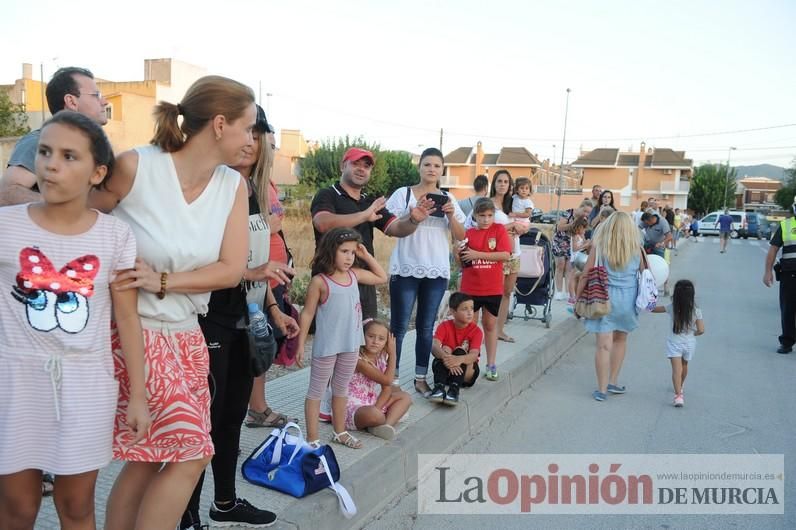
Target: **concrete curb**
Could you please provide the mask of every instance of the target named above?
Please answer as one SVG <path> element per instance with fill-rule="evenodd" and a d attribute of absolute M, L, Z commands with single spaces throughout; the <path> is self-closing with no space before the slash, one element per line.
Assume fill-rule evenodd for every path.
<path fill-rule="evenodd" d="M 355 500 L 359 513 L 352 519 L 347 521 L 342 515 L 335 495 L 329 490 L 293 502 L 279 514 L 284 528 L 319 529 L 361 528 L 380 512 L 392 501 L 415 487 L 417 483 L 417 454 L 422 453 L 443 453 L 460 444 L 473 435 L 491 419 L 496 411 L 531 385 L 586 333 L 581 323 L 569 318 L 560 322 L 542 337 L 528 345 L 527 353 L 520 354 L 500 365 L 501 381 L 494 383 L 481 381 L 473 387 L 462 392 L 459 406 L 441 408 L 433 411 L 402 431 L 397 439 L 378 448 L 343 471 L 341 481 Z"/>

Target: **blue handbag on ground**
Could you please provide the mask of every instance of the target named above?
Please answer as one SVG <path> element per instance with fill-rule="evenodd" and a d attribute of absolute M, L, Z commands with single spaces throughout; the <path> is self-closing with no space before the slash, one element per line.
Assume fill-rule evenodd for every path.
<path fill-rule="evenodd" d="M 340 469 L 332 448 L 327 445 L 314 448 L 305 441 L 299 426 L 291 422 L 281 429 L 274 429 L 265 441 L 261 443 L 243 463 L 241 469 L 243 477 L 251 483 L 279 491 L 300 498 L 326 488 L 332 489 L 337 496 L 344 516 L 350 518 L 356 515 L 356 506 L 345 488 L 338 483 L 340 476 Z M 295 429 L 299 435 L 289 434 L 289 429 Z"/>

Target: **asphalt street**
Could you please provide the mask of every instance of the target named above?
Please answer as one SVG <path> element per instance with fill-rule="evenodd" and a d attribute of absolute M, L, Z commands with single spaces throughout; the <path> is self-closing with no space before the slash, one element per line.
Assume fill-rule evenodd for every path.
<path fill-rule="evenodd" d="M 366 527 L 370 529 L 387 530 L 417 528 L 453 529 L 472 528 L 608 529 L 627 528 L 742 528 L 757 529 L 796 528 L 796 503 L 793 496 L 796 472 L 792 457 L 796 454 L 796 415 L 794 411 L 794 383 L 796 379 L 796 354 L 776 354 L 779 319 L 776 284 L 771 290 L 762 284 L 763 264 L 768 245 L 766 241 L 748 240 L 732 241 L 726 254 L 720 254 L 715 236 L 683 247 L 673 262 L 671 279 L 689 278 L 696 284 L 697 302 L 704 314 L 706 334 L 699 339 L 686 384 L 686 404 L 682 409 L 672 407 L 671 369 L 664 350 L 668 319 L 665 315 L 643 314 L 639 327 L 629 338 L 628 353 L 620 379 L 629 392 L 598 404 L 589 395 L 595 387 L 593 335 L 587 335 L 535 384 L 501 410 L 495 410 L 493 422 L 455 452 L 462 453 L 562 453 L 785 454 L 785 515 L 520 515 L 439 516 L 417 514 L 417 490 L 397 501 Z"/>

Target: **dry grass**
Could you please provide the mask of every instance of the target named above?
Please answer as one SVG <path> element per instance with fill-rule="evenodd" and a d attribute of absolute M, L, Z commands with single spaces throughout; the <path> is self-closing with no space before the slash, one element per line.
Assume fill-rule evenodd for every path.
<path fill-rule="evenodd" d="M 310 271 L 309 265 L 314 255 L 315 247 L 314 233 L 309 210 L 309 202 L 301 201 L 296 201 L 285 207 L 286 213 L 283 223 L 283 230 L 289 247 L 293 255 L 298 278 L 307 275 Z M 397 240 L 387 236 L 375 229 L 374 240 L 375 257 L 385 270 L 388 270 L 389 259 Z M 382 300 L 388 300 L 388 289 L 386 285 L 377 287 Z"/>
<path fill-rule="evenodd" d="M 309 273 L 309 266 L 315 251 L 314 233 L 308 209 L 302 215 L 287 215 L 283 221 L 283 229 L 287 241 L 294 258 L 295 265 L 300 274 Z M 390 255 L 396 243 L 395 238 L 388 237 L 376 229 L 374 237 L 374 246 L 376 258 L 383 267 L 387 269 Z"/>

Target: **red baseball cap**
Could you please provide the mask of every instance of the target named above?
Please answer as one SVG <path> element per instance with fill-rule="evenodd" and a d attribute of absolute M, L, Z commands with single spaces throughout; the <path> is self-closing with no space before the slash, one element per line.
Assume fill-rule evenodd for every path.
<path fill-rule="evenodd" d="M 342 163 L 345 163 L 346 161 L 350 161 L 354 162 L 364 158 L 370 158 L 371 164 L 375 163 L 375 158 L 371 152 L 367 150 L 355 147 L 352 147 L 347 150 L 343 156 Z"/>

